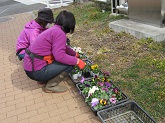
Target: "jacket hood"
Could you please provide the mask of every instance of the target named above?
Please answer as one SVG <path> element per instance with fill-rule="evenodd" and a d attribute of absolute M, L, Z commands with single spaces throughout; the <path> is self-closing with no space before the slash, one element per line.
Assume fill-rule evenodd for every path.
<path fill-rule="evenodd" d="M 33 20 L 29 22 L 25 25 L 26 30 L 27 29 L 35 29 L 44 30 L 46 29 L 42 27 L 34 20 Z"/>

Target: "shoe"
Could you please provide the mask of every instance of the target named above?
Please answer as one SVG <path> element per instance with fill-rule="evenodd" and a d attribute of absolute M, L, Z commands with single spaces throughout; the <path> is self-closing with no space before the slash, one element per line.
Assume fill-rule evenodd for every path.
<path fill-rule="evenodd" d="M 52 93 L 59 93 L 64 92 L 68 90 L 67 87 L 66 87 L 63 85 L 59 85 L 59 83 L 67 76 L 65 75 L 69 75 L 65 72 L 63 72 L 54 78 L 48 81 L 45 87 L 45 92 Z"/>
<path fill-rule="evenodd" d="M 49 86 L 46 85 L 45 90 L 43 90 L 47 93 L 60 93 L 65 92 L 69 89 L 67 87 L 63 85 Z"/>
<path fill-rule="evenodd" d="M 61 79 L 62 77 L 63 79 L 70 76 L 69 75 L 67 72 L 63 72 L 59 75 Z"/>

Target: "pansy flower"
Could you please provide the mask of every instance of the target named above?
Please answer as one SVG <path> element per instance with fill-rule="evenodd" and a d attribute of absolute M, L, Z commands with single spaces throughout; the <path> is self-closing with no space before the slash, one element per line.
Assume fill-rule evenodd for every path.
<path fill-rule="evenodd" d="M 86 87 L 90 87 L 90 85 L 89 84 L 85 84 Z"/>
<path fill-rule="evenodd" d="M 94 77 L 95 79 L 99 79 L 97 78 L 100 76 L 96 75 Z"/>
<path fill-rule="evenodd" d="M 103 78 L 102 76 L 101 81 L 104 82 L 105 80 L 104 76 Z"/>
<path fill-rule="evenodd" d="M 88 97 L 92 94 L 97 90 L 98 90 L 100 89 L 96 86 L 94 86 L 91 88 L 90 89 L 88 93 Z"/>
<path fill-rule="evenodd" d="M 106 90 L 104 91 L 108 92 L 108 88 L 102 88 L 102 90 Z"/>
<path fill-rule="evenodd" d="M 93 107 L 94 107 L 99 103 L 99 99 L 95 98 L 93 98 L 91 102 L 92 106 Z"/>
<path fill-rule="evenodd" d="M 91 65 L 91 69 L 94 70 L 98 69 L 98 65 L 96 63 L 95 65 Z"/>
<path fill-rule="evenodd" d="M 104 82 L 98 82 L 97 84 L 100 86 L 104 86 Z"/>
<path fill-rule="evenodd" d="M 114 104 L 116 103 L 117 99 L 118 98 L 110 98 L 110 102 Z"/>
<path fill-rule="evenodd" d="M 110 76 L 110 73 L 108 71 L 104 71 L 103 74 L 107 76 Z"/>
<path fill-rule="evenodd" d="M 105 82 L 106 87 L 109 88 L 111 87 L 111 83 L 107 82 Z"/>
<path fill-rule="evenodd" d="M 82 83 L 84 83 L 85 79 L 83 76 L 82 79 L 79 81 Z"/>
<path fill-rule="evenodd" d="M 117 94 L 118 93 L 118 89 L 117 88 L 113 88 L 113 91 Z"/>
<path fill-rule="evenodd" d="M 106 99 L 101 99 L 100 102 L 101 105 L 106 105 L 107 103 Z"/>
<path fill-rule="evenodd" d="M 98 78 L 97 76 L 97 80 L 100 80 L 99 76 Z"/>

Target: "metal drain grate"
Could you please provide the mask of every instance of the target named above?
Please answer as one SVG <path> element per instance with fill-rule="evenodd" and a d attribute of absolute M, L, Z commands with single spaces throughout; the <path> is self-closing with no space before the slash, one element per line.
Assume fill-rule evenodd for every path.
<path fill-rule="evenodd" d="M 3 22 L 4 22 L 8 21 L 12 19 L 11 17 L 4 17 L 0 18 L 0 23 Z"/>

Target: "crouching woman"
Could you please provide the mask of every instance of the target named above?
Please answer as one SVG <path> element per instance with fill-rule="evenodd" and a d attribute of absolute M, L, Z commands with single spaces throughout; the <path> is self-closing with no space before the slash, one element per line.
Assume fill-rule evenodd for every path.
<path fill-rule="evenodd" d="M 73 68 L 73 66 L 78 65 L 79 69 L 83 69 L 85 65 L 84 61 L 76 57 L 79 55 L 67 45 L 66 46 L 67 41 L 67 37 L 66 34 L 69 33 L 73 33 L 75 28 L 76 21 L 74 15 L 70 12 L 64 10 L 60 12 L 55 21 L 55 25 L 42 33 L 34 40 L 30 46 L 26 51 L 25 57 L 24 60 L 24 69 L 28 77 L 34 80 L 42 82 L 45 82 L 46 86 L 45 87 L 45 92 L 63 92 L 67 91 L 67 87 L 63 85 L 59 85 L 59 84 L 62 80 Z"/>

